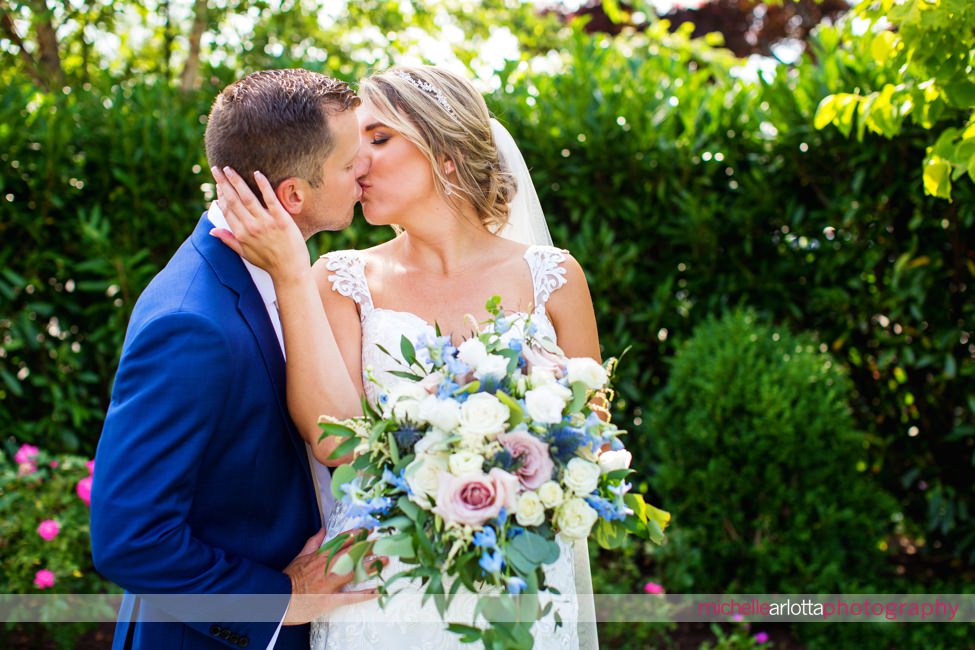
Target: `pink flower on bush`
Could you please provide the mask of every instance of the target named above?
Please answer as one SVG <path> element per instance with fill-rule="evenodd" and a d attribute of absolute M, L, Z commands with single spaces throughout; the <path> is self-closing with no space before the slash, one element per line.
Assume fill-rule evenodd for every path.
<path fill-rule="evenodd" d="M 759 632 L 755 634 L 753 638 L 757 644 L 763 644 L 769 642 L 769 637 L 768 633 L 764 632 Z"/>
<path fill-rule="evenodd" d="M 57 521 L 50 519 L 41 522 L 37 530 L 38 534 L 46 541 L 49 541 L 55 538 L 59 533 L 60 529 L 60 525 Z"/>
<path fill-rule="evenodd" d="M 32 460 L 27 462 L 19 463 L 18 466 L 18 476 L 22 477 L 31 475 L 36 473 L 38 468 L 36 464 Z"/>
<path fill-rule="evenodd" d="M 90 475 L 93 475 L 95 464 L 95 463 L 94 459 L 93 459 L 86 462 L 86 467 L 88 470 Z"/>
<path fill-rule="evenodd" d="M 528 489 L 535 490 L 552 478 L 554 464 L 550 456 L 548 445 L 529 433 L 521 430 L 500 435 L 497 440 L 510 452 L 513 457 L 521 459 L 522 464 L 515 472 L 523 486 Z"/>
<path fill-rule="evenodd" d="M 35 446 L 27 444 L 23 444 L 17 451 L 14 459 L 16 463 L 20 464 L 29 463 L 33 463 L 40 450 Z"/>
<path fill-rule="evenodd" d="M 437 506 L 432 511 L 449 523 L 465 524 L 477 528 L 482 526 L 485 522 L 498 516 L 502 507 L 509 513 L 515 511 L 517 494 L 519 483 L 516 477 L 498 468 L 492 468 L 488 474 L 474 473 L 456 476 L 443 472 L 438 476 Z"/>
<path fill-rule="evenodd" d="M 84 501 L 86 505 L 90 506 L 90 501 L 92 481 L 92 477 L 91 476 L 80 479 L 76 486 L 76 491 L 79 497 Z"/>
<path fill-rule="evenodd" d="M 645 593 L 654 595 L 663 594 L 665 590 L 663 586 L 657 583 L 653 582 L 647 582 L 644 586 Z"/>
<path fill-rule="evenodd" d="M 59 462 L 55 460 L 51 460 L 49 464 L 51 468 L 55 468 L 55 469 L 59 466 Z"/>
<path fill-rule="evenodd" d="M 34 584 L 38 589 L 45 589 L 54 586 L 55 582 L 55 576 L 50 570 L 44 569 L 38 570 L 35 575 Z"/>

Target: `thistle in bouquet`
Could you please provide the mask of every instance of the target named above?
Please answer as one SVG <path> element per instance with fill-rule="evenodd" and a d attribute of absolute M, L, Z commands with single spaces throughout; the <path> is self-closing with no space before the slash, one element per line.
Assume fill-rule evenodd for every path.
<path fill-rule="evenodd" d="M 358 518 L 358 525 L 377 532 L 374 554 L 397 557 L 408 566 L 379 588 L 386 597 L 397 580 L 418 578 L 442 615 L 462 586 L 474 593 L 500 595 L 480 598 L 474 612 L 489 624 L 449 624 L 464 641 L 482 641 L 487 648 L 531 648 L 531 625 L 553 607 L 538 596 L 551 590 L 541 567 L 556 561 L 561 552 L 556 535 L 568 543 L 593 536 L 605 548 L 617 548 L 629 534 L 660 544 L 670 515 L 646 503 L 628 481 L 631 457 L 608 413 L 613 394 L 610 382 L 616 359 L 601 364 L 589 358 L 569 358 L 550 340 L 545 338 L 528 314 L 505 315 L 496 296 L 486 303 L 492 317 L 479 332 L 456 347 L 437 330 L 414 341 L 402 337 L 398 356 L 382 350 L 400 363 L 393 382 L 372 378 L 382 390 L 379 405 L 363 404 L 365 417 L 347 421 L 322 421 L 323 435 L 343 437 L 334 457 L 354 452 L 354 461 L 335 470 L 332 490 Z M 354 544 L 341 570 L 356 570 L 358 580 L 366 575 L 361 558 L 367 554 L 369 541 L 364 539 Z M 335 539 L 325 549 L 335 553 L 343 540 Z"/>

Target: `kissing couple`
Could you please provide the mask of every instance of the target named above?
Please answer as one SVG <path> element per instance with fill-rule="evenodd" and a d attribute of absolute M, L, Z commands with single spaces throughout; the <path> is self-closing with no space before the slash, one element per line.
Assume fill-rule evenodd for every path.
<path fill-rule="evenodd" d="M 460 640 L 413 598 L 397 610 L 396 596 L 381 608 L 373 585 L 350 583 L 353 573 L 337 574 L 317 550 L 327 539 L 355 527 L 355 518 L 331 497 L 329 468 L 352 460 L 350 455 L 333 459 L 338 442 L 319 439 L 321 415 L 342 419 L 361 415 L 361 396 L 376 404 L 379 390 L 369 376 L 388 389 L 396 385 L 398 362 L 382 350 L 400 350 L 399 341 L 442 332 L 457 345 L 488 317 L 485 302 L 497 295 L 506 309 L 527 316 L 570 357 L 601 358 L 596 322 L 584 271 L 568 252 L 553 246 L 527 167 L 510 134 L 491 116 L 481 95 L 465 78 L 436 66 L 397 67 L 361 80 L 358 97 L 345 83 L 303 69 L 253 73 L 224 89 L 214 102 L 206 127 L 206 150 L 219 195 L 188 238 L 140 296 L 129 323 L 105 424 L 96 454 L 98 470 L 92 490 L 91 535 L 95 568 L 125 589 L 113 648 L 265 648 L 324 649 L 461 647 Z M 310 265 L 305 241 L 316 233 L 350 226 L 356 201 L 370 225 L 394 227 L 395 237 L 371 249 L 332 251 Z M 545 567 L 547 582 L 562 594 L 580 594 L 577 608 L 592 607 L 587 545 L 560 540 L 560 560 Z M 594 623 L 576 623 L 557 625 L 551 613 L 534 624 L 535 648 L 597 648 Z M 261 615 L 241 616 L 229 596 L 206 608 L 186 605 L 188 596 L 213 594 L 260 597 Z M 397 558 L 381 558 L 372 565 L 384 580 L 404 569 Z M 454 614 L 470 624 L 473 610 Z"/>

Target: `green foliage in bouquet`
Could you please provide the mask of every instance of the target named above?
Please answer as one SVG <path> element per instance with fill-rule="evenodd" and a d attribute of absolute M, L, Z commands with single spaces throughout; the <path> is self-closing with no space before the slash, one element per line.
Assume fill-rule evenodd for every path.
<path fill-rule="evenodd" d="M 894 506 L 889 496 L 877 488 L 866 473 L 863 434 L 856 430 L 847 403 L 851 388 L 841 368 L 812 341 L 759 321 L 753 313 L 736 311 L 702 324 L 674 360 L 670 379 L 655 401 L 651 427 L 657 469 L 651 482 L 674 512 L 675 530 L 659 554 L 665 584 L 675 591 L 758 593 L 832 593 L 864 586 L 858 580 L 875 578 L 884 573 L 884 552 Z"/>

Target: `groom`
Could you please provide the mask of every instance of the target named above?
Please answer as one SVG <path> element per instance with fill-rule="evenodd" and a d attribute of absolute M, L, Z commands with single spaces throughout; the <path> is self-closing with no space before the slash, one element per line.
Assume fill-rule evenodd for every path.
<path fill-rule="evenodd" d="M 334 594 L 353 577 L 326 572 L 326 555 L 315 553 L 325 535 L 306 448 L 287 412 L 282 334 L 270 278 L 208 233 L 227 224 L 214 205 L 137 301 L 128 327 L 109 409 L 96 455 L 98 467 L 91 498 L 91 551 L 98 571 L 125 589 L 113 648 L 309 648 L 308 622 L 335 607 Z M 358 139 L 354 108 L 360 101 L 346 84 L 302 69 L 257 72 L 227 87 L 214 102 L 205 134 L 210 167 L 231 166 L 249 178 L 256 169 L 265 173 L 306 238 L 317 232 L 349 226 L 357 197 L 356 170 Z M 207 600 L 204 594 L 258 594 L 258 614 L 242 615 L 242 596 Z M 367 592 L 351 599 L 372 598 Z"/>

